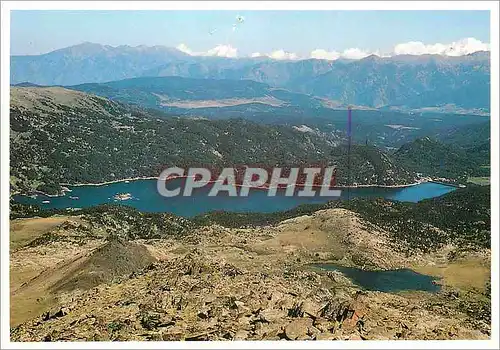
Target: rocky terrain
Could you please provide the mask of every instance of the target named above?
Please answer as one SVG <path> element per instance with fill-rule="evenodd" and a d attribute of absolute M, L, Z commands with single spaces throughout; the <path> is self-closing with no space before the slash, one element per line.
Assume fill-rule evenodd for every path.
<path fill-rule="evenodd" d="M 18 219 L 11 221 L 11 244 L 17 244 L 11 255 L 11 340 L 16 341 L 142 340 L 315 340 L 430 339 L 488 339 L 490 332 L 489 317 L 489 248 L 452 254 L 452 244 L 428 253 L 415 251 L 409 256 L 397 248 L 397 242 L 383 229 L 366 221 L 355 212 L 339 208 L 322 210 L 296 217 L 271 225 L 248 228 L 228 228 L 215 224 L 200 226 L 182 220 L 163 225 L 155 239 L 136 237 L 137 229 L 128 221 L 132 214 L 102 211 L 97 215 Z M 372 269 L 390 269 L 406 267 L 440 276 L 441 291 L 435 294 L 415 291 L 388 293 L 363 290 L 339 272 L 328 272 L 311 267 L 312 262 L 334 262 L 347 266 L 368 266 Z M 38 231 L 32 229 L 31 220 L 37 220 Z M 165 216 L 164 221 L 171 222 L 175 219 Z M 142 226 L 150 219 L 144 215 Z"/>

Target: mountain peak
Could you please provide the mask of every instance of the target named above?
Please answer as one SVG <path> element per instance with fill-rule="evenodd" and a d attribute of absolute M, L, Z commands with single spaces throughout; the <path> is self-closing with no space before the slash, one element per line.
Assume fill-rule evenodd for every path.
<path fill-rule="evenodd" d="M 64 48 L 47 53 L 46 55 L 54 53 L 61 53 L 70 55 L 75 56 L 87 56 L 96 54 L 106 50 L 108 48 L 104 45 L 90 42 L 84 42 L 79 44 Z"/>
<path fill-rule="evenodd" d="M 140 54 L 156 53 L 159 54 L 163 53 L 168 54 L 172 54 L 178 57 L 183 57 L 187 55 L 175 48 L 171 48 L 166 46 L 157 45 L 153 46 L 139 45 L 136 46 L 124 45 L 113 46 L 90 42 L 84 42 L 79 44 L 53 51 L 44 55 L 61 54 L 77 57 L 87 57 L 100 54 L 115 55 L 135 53 Z"/>
<path fill-rule="evenodd" d="M 88 42 L 90 41 L 86 41 L 79 44 L 71 46 L 74 47 L 89 47 L 87 48 L 96 47 L 104 47 L 104 45 L 98 43 Z"/>
<path fill-rule="evenodd" d="M 368 56 L 362 59 L 362 60 L 367 61 L 377 61 L 382 60 L 382 57 L 379 56 L 374 54 L 372 54 Z"/>

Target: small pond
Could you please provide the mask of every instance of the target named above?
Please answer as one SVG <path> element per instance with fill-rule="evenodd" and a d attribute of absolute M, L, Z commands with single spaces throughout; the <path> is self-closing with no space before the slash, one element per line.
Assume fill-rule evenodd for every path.
<path fill-rule="evenodd" d="M 435 277 L 421 274 L 409 269 L 386 270 L 380 271 L 372 271 L 340 266 L 335 264 L 314 264 L 313 266 L 321 269 L 340 272 L 353 281 L 354 283 L 367 290 L 386 292 L 417 291 L 438 292 L 441 288 L 436 282 L 437 278 Z"/>

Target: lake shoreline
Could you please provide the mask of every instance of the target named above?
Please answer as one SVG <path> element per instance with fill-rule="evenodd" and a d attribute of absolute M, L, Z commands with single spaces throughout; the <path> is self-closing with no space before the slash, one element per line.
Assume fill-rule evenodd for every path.
<path fill-rule="evenodd" d="M 146 180 L 157 180 L 160 178 L 152 176 L 150 177 L 138 177 L 107 181 L 98 183 L 78 183 L 74 184 L 66 183 L 60 183 L 63 189 L 61 194 L 48 194 L 42 191 L 36 190 L 33 191 L 29 194 L 24 194 L 19 192 L 10 195 L 30 196 L 33 194 L 41 195 L 52 198 L 63 197 L 67 195 L 65 194 L 72 191 L 68 187 L 81 187 L 88 186 L 97 187 L 126 182 Z M 357 185 L 353 185 L 349 186 L 345 185 L 334 186 L 333 189 L 346 190 L 350 189 L 367 188 L 407 188 L 420 185 L 426 183 L 435 183 L 458 188 L 459 186 L 452 184 L 445 183 L 433 180 L 430 178 L 425 178 L 409 184 L 393 185 L 381 185 L 377 184 Z M 260 187 L 252 187 L 252 189 L 263 190 L 267 190 L 270 188 L 264 186 Z M 187 176 L 178 176 L 169 178 L 169 180 L 173 180 L 181 178 L 187 178 Z M 313 189 L 321 188 L 321 186 L 313 185 Z M 210 181 L 206 184 L 214 183 L 217 181 Z M 235 185 L 240 188 L 244 185 Z M 299 184 L 295 187 L 302 187 Z"/>
<path fill-rule="evenodd" d="M 384 198 L 391 201 L 410 202 L 416 203 L 423 200 L 440 196 L 455 190 L 455 188 L 429 182 L 422 182 L 418 185 L 410 186 L 403 188 L 382 188 L 370 187 L 335 190 L 326 196 L 321 196 L 317 189 L 312 197 L 300 196 L 300 190 L 295 190 L 294 195 L 286 196 L 284 189 L 272 197 L 270 191 L 264 188 L 254 191 L 249 191 L 248 196 L 237 196 L 238 191 L 234 191 L 232 196 L 224 193 L 220 196 L 211 196 L 207 193 L 213 190 L 208 185 L 199 193 L 193 193 L 191 198 L 181 195 L 174 200 L 162 197 L 156 190 L 156 181 L 149 181 L 138 181 L 130 183 L 119 183 L 112 186 L 74 187 L 69 195 L 53 198 L 41 196 L 15 196 L 13 200 L 22 204 L 40 206 L 44 209 L 65 209 L 75 207 L 83 208 L 105 204 L 112 204 L 116 202 L 115 198 L 118 193 L 130 195 L 133 200 L 119 203 L 128 205 L 142 212 L 169 212 L 179 216 L 190 217 L 212 211 L 239 212 L 252 212 L 269 213 L 288 210 L 304 204 L 322 204 L 332 200 L 347 200 L 355 198 Z M 182 186 L 182 181 L 172 183 L 175 187 Z M 69 199 L 80 199 L 75 201 Z"/>
<path fill-rule="evenodd" d="M 424 183 L 433 181 L 429 179 L 424 179 L 411 183 L 407 184 L 395 185 L 380 185 L 376 184 L 358 185 L 353 185 L 349 186 L 345 185 L 334 186 L 334 188 L 342 189 L 351 188 L 402 188 L 414 186 Z M 98 183 L 79 183 L 75 184 L 63 183 L 59 184 L 62 186 L 76 187 L 89 186 L 103 186 L 111 184 L 130 181 L 149 180 L 158 180 L 160 177 L 138 177 L 134 178 L 129 178 L 118 180 L 114 180 Z M 187 176 L 179 176 L 173 177 L 168 179 L 171 180 L 182 178 L 187 178 Z M 252 187 L 258 189 L 267 189 L 267 187 Z M 206 184 L 217 182 L 215 181 L 210 181 Z M 242 187 L 242 185 L 235 185 L 239 187 Z M 319 186 L 313 186 L 314 188 Z M 296 185 L 297 187 L 300 185 Z"/>

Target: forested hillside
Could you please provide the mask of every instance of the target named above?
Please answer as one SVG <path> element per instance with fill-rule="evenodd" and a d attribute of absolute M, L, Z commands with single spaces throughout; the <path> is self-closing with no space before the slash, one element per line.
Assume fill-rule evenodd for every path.
<path fill-rule="evenodd" d="M 61 88 L 13 88 L 11 92 L 11 190 L 25 192 L 37 189 L 49 193 L 57 193 L 60 189 L 59 183 L 96 183 L 134 177 L 157 176 L 165 166 L 223 166 L 239 164 L 295 165 L 306 163 L 323 162 L 338 166 L 339 184 L 346 184 L 347 164 L 347 153 L 341 141 L 333 136 L 299 131 L 292 127 L 263 125 L 243 120 L 217 121 L 188 118 L 165 117 L 152 111 L 133 109 L 100 97 Z M 403 169 L 386 154 L 377 149 L 364 146 L 353 147 L 351 173 L 353 182 L 361 184 L 374 184 L 389 185 L 406 183 L 414 181 L 414 174 Z"/>

